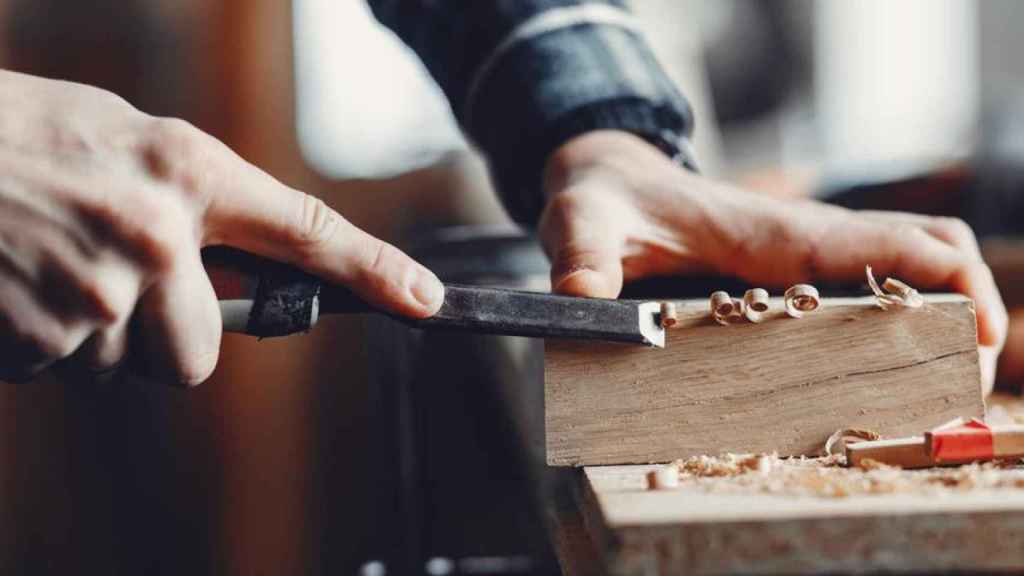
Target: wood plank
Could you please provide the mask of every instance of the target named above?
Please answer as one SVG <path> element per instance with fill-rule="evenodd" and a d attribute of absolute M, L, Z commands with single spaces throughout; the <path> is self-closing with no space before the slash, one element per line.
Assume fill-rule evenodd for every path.
<path fill-rule="evenodd" d="M 1024 548 L 1018 544 L 1024 529 L 1024 489 L 951 490 L 941 498 L 931 494 L 897 494 L 863 495 L 840 498 L 798 497 L 764 493 L 710 493 L 685 484 L 681 489 L 652 491 L 644 489 L 644 476 L 652 465 L 584 467 L 585 497 L 583 515 L 592 540 L 601 544 L 599 557 L 610 574 L 835 573 L 1012 570 L 1024 569 Z M 1018 470 L 990 470 L 985 473 L 1013 475 L 1007 482 L 1019 481 L 1024 471 Z"/>
<path fill-rule="evenodd" d="M 892 437 L 918 434 L 953 418 L 981 416 L 983 412 L 973 302 L 959 295 L 929 295 L 924 308 L 883 311 L 875 306 L 872 298 L 823 299 L 823 308 L 800 319 L 786 317 L 777 298 L 763 322 L 719 326 L 708 317 L 706 301 L 678 301 L 679 328 L 669 331 L 665 350 L 593 342 L 547 341 L 545 360 L 545 406 L 547 461 L 553 465 L 611 464 L 664 462 L 693 455 L 726 452 L 778 452 L 784 455 L 812 454 L 820 450 L 827 437 L 838 428 L 864 428 Z"/>

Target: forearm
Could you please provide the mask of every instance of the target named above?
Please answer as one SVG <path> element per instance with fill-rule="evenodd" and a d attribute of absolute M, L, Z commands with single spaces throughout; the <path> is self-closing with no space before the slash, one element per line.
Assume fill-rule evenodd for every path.
<path fill-rule="evenodd" d="M 539 184 L 545 161 L 556 148 L 582 133 L 602 129 L 621 129 L 666 144 L 666 148 L 684 151 L 683 162 L 692 165 L 687 142 L 693 124 L 689 106 L 660 68 L 621 1 L 543 0 L 503 0 L 467 3 L 448 1 L 381 0 L 371 3 L 377 15 L 418 52 L 447 95 L 464 130 L 486 154 L 502 197 L 516 221 L 534 224 L 544 204 Z"/>

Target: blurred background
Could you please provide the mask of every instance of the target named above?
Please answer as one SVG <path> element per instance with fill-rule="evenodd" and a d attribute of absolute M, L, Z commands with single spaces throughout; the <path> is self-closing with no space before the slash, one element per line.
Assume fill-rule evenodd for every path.
<path fill-rule="evenodd" d="M 418 335 L 358 318 L 326 319 L 307 336 L 278 340 L 227 337 L 215 378 L 194 391 L 169 390 L 126 379 L 98 387 L 48 377 L 28 386 L 0 385 L 0 573 L 210 573 L 225 574 L 542 573 L 556 570 L 538 497 L 542 412 L 538 345 L 520 340 Z M 462 139 L 442 96 L 409 51 L 374 21 L 361 0 L 0 0 L 0 63 L 5 68 L 112 89 L 146 112 L 185 118 L 291 186 L 319 195 L 359 226 L 411 250 L 446 277 L 543 289 L 547 271 L 536 246 L 513 230 L 491 190 L 483 162 Z M 1022 234 L 1018 193 L 1024 183 L 1024 35 L 1024 4 L 1013 0 L 926 0 L 835 2 L 804 0 L 633 0 L 655 51 L 697 110 L 696 154 L 705 173 L 775 195 L 820 195 L 848 205 L 900 208 L 965 217 L 981 237 L 1009 304 L 1024 304 L 1018 279 L 1024 258 L 1010 237 Z M 1001 366 L 1003 384 L 1013 387 L 1024 373 L 1024 363 L 1008 353 Z M 1024 350 L 1024 333 L 1012 330 L 1009 350 Z"/>

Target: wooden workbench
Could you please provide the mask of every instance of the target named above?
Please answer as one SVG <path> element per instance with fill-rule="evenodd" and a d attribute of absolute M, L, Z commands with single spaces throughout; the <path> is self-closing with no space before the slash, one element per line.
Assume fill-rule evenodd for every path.
<path fill-rule="evenodd" d="M 890 572 L 1024 571 L 1024 467 L 987 465 L 919 471 L 846 469 L 826 460 L 791 461 L 796 473 L 783 460 L 774 460 L 774 468 L 718 477 L 684 477 L 678 488 L 650 490 L 644 475 L 656 465 L 588 466 L 575 471 L 576 505 L 552 515 L 557 546 L 566 574 L 712 574 L 735 573 L 769 574 Z M 1020 401 L 1013 401 L 1008 412 L 1019 413 Z"/>

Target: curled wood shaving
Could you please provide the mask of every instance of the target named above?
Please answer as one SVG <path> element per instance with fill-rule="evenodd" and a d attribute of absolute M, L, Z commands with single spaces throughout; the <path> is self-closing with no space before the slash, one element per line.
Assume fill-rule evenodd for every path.
<path fill-rule="evenodd" d="M 762 320 L 763 313 L 767 311 L 769 307 L 769 296 L 767 291 L 761 288 L 755 288 L 746 291 L 743 298 L 744 308 L 744 314 L 749 321 L 757 323 Z"/>
<path fill-rule="evenodd" d="M 877 304 L 884 310 L 896 307 L 919 308 L 924 304 L 924 300 L 918 291 L 900 280 L 887 277 L 880 288 L 874 277 L 871 266 L 867 265 L 865 270 L 869 286 L 876 298 Z"/>
<path fill-rule="evenodd" d="M 735 306 L 734 301 L 726 291 L 714 291 L 710 297 L 710 308 L 712 316 L 718 324 L 727 325 L 729 322 L 729 317 L 733 315 Z"/>
<path fill-rule="evenodd" d="M 813 286 L 806 284 L 798 284 L 787 289 L 784 295 L 784 303 L 787 314 L 794 318 L 800 318 L 806 313 L 816 310 L 820 305 L 820 296 L 817 289 Z"/>
<path fill-rule="evenodd" d="M 847 429 L 838 429 L 827 439 L 824 448 L 825 456 L 844 455 L 846 446 L 850 440 L 864 440 L 871 441 L 880 439 L 880 435 L 870 430 L 856 429 L 851 428 Z"/>

